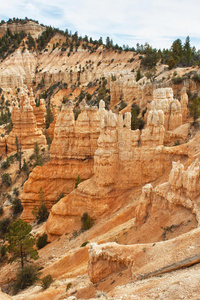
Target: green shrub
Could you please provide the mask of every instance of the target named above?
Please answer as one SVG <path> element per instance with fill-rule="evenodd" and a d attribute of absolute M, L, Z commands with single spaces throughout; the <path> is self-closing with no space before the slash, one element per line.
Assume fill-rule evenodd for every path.
<path fill-rule="evenodd" d="M 34 158 L 35 160 L 34 167 L 37 166 L 42 166 L 43 164 L 43 159 L 41 155 L 40 154 L 40 150 L 39 146 L 37 142 L 35 142 L 34 145 L 34 153 L 35 154 L 31 155 L 30 159 Z"/>
<path fill-rule="evenodd" d="M 131 119 L 131 129 L 134 130 L 140 129 L 140 130 L 144 128 L 145 123 L 143 119 L 133 116 Z"/>
<path fill-rule="evenodd" d="M 6 252 L 7 254 L 7 249 L 6 245 L 1 245 L 0 248 L 0 262 L 1 262 L 5 259 L 7 258 Z"/>
<path fill-rule="evenodd" d="M 8 231 L 9 226 L 11 222 L 11 220 L 7 217 L 5 218 L 3 218 L 0 222 L 0 238 L 4 239 L 6 234 Z"/>
<path fill-rule="evenodd" d="M 194 74 L 194 77 L 193 75 L 192 80 L 196 82 L 200 82 L 200 76 L 198 74 Z"/>
<path fill-rule="evenodd" d="M 28 164 L 25 159 L 23 159 L 23 163 L 22 170 L 23 171 L 28 175 L 29 173 L 29 169 Z M 32 156 L 31 155 L 31 157 L 32 157 Z"/>
<path fill-rule="evenodd" d="M 22 212 L 23 211 L 23 207 L 21 203 L 21 200 L 19 198 L 15 198 L 12 203 L 12 209 L 14 216 Z"/>
<path fill-rule="evenodd" d="M 184 78 L 182 78 L 179 76 L 175 77 L 172 79 L 172 80 L 174 84 L 181 84 L 183 82 Z"/>
<path fill-rule="evenodd" d="M 74 114 L 75 122 L 77 120 L 79 115 L 81 112 L 81 110 L 74 110 Z"/>
<path fill-rule="evenodd" d="M 116 76 L 112 74 L 111 75 L 111 81 L 116 81 Z"/>
<path fill-rule="evenodd" d="M 47 275 L 41 279 L 42 283 L 42 285 L 43 289 L 47 289 L 51 284 L 53 281 L 53 279 L 51 275 L 49 274 Z"/>
<path fill-rule="evenodd" d="M 75 190 L 81 182 L 82 181 L 80 177 L 80 175 L 78 175 L 75 183 Z"/>
<path fill-rule="evenodd" d="M 66 196 L 62 193 L 58 196 L 58 197 L 55 203 L 56 203 L 61 199 Z"/>
<path fill-rule="evenodd" d="M 62 104 L 65 104 L 70 101 L 69 100 L 68 96 L 64 95 L 66 96 L 63 97 Z"/>
<path fill-rule="evenodd" d="M 136 59 L 132 58 L 129 60 L 130 63 L 134 61 Z"/>
<path fill-rule="evenodd" d="M 19 192 L 18 188 L 14 188 L 13 190 L 13 194 L 16 196 L 20 195 L 19 194 Z"/>
<path fill-rule="evenodd" d="M 38 224 L 46 221 L 49 215 L 49 213 L 44 203 L 42 202 L 39 207 L 36 215 L 36 219 Z"/>
<path fill-rule="evenodd" d="M 138 69 L 136 76 L 136 81 L 139 81 L 143 76 L 140 69 Z"/>
<path fill-rule="evenodd" d="M 26 288 L 34 284 L 38 279 L 38 270 L 35 266 L 31 265 L 27 265 L 22 268 L 22 269 L 20 268 L 17 273 L 16 279 L 14 285 L 14 293 L 18 293 L 17 292 Z"/>
<path fill-rule="evenodd" d="M 90 241 L 88 241 L 84 242 L 81 246 L 81 247 L 85 247 L 89 242 Z"/>
<path fill-rule="evenodd" d="M 4 161 L 1 165 L 1 169 L 6 169 L 10 167 L 10 163 L 7 157 L 6 161 Z"/>
<path fill-rule="evenodd" d="M 119 111 L 120 111 L 126 107 L 127 105 L 126 101 L 125 103 L 123 99 L 120 103 Z"/>
<path fill-rule="evenodd" d="M 38 237 L 36 244 L 38 249 L 40 249 L 44 247 L 48 244 L 47 239 L 47 235 L 48 234 L 44 233 L 42 235 Z"/>
<path fill-rule="evenodd" d="M 82 216 L 81 218 L 82 226 L 82 230 L 89 230 L 92 226 L 94 222 L 88 214 L 86 211 Z"/>
<path fill-rule="evenodd" d="M 40 204 L 38 208 L 34 207 L 33 211 L 32 212 L 32 213 L 34 216 L 38 224 L 43 222 L 47 220 L 49 213 L 45 205 L 44 197 L 44 193 L 42 187 L 41 187 L 39 191 L 39 194 Z"/>
<path fill-rule="evenodd" d="M 10 163 L 11 165 L 14 161 L 14 156 L 12 155 L 8 157 L 7 156 L 6 161 L 4 161 L 1 165 L 1 169 L 6 169 L 10 167 Z"/>
<path fill-rule="evenodd" d="M 140 107 L 135 103 L 133 103 L 131 107 L 131 113 L 134 113 L 137 117 L 139 115 L 140 111 Z"/>
<path fill-rule="evenodd" d="M 7 185 L 5 186 L 10 186 L 12 184 L 12 180 L 9 173 L 5 173 L 1 176 L 2 178 L 2 184 Z"/>
<path fill-rule="evenodd" d="M 67 292 L 72 286 L 72 283 L 68 283 L 66 289 Z"/>
<path fill-rule="evenodd" d="M 174 144 L 174 146 L 176 146 L 180 145 L 180 140 L 176 140 Z"/>
<path fill-rule="evenodd" d="M 49 100 L 46 110 L 46 129 L 48 129 L 50 125 L 54 120 L 54 117 L 50 103 L 50 102 Z"/>
<path fill-rule="evenodd" d="M 4 215 L 3 214 L 3 206 L 0 206 L 0 216 Z"/>
<path fill-rule="evenodd" d="M 87 93 L 86 98 L 87 101 L 90 101 L 92 99 L 92 95 L 89 93 Z"/>
<path fill-rule="evenodd" d="M 194 98 L 191 105 L 190 106 L 190 114 L 193 118 L 194 121 L 196 121 L 200 115 L 200 100 L 197 96 L 196 98 Z"/>
<path fill-rule="evenodd" d="M 141 129 L 139 130 L 143 129 L 143 128 L 145 124 L 144 120 L 140 118 L 138 118 L 138 116 L 140 112 L 140 108 L 137 104 L 133 103 L 132 105 L 131 114 L 131 128 L 132 130 Z"/>

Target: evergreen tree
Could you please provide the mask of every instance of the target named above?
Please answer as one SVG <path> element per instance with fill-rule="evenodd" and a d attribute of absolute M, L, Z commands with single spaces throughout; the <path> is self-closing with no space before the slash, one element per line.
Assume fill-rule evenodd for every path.
<path fill-rule="evenodd" d="M 136 79 L 136 81 L 138 81 L 144 76 L 142 76 L 140 68 L 139 68 L 137 72 Z"/>
<path fill-rule="evenodd" d="M 8 252 L 12 255 L 10 259 L 10 262 L 20 259 L 21 264 L 21 268 L 23 268 L 25 263 L 26 262 L 29 256 L 30 259 L 34 259 L 34 260 L 38 258 L 38 253 L 36 249 L 34 249 L 35 239 L 30 232 L 31 232 L 32 228 L 31 225 L 29 225 L 19 218 L 18 220 L 13 223 L 12 224 L 9 229 L 9 231 L 7 237 L 8 244 L 7 248 Z"/>
<path fill-rule="evenodd" d="M 190 107 L 190 114 L 193 118 L 194 121 L 198 120 L 197 119 L 200 115 L 200 100 L 197 96 L 192 102 L 191 106 Z"/>
<path fill-rule="evenodd" d="M 180 63 L 182 59 L 183 55 L 182 43 L 180 39 L 178 39 L 174 41 L 171 48 L 172 53 L 172 57 L 174 60 L 176 64 L 176 65 Z"/>
<path fill-rule="evenodd" d="M 185 42 L 183 50 L 184 50 L 184 55 L 185 63 L 188 67 L 191 63 L 192 53 L 192 50 L 190 44 L 190 38 L 191 37 L 187 36 Z"/>
<path fill-rule="evenodd" d="M 15 138 L 15 143 L 17 150 L 17 159 L 19 163 L 19 171 L 21 172 L 22 167 L 21 166 L 22 153 L 21 150 L 21 143 L 18 142 L 18 139 L 16 135 Z"/>
<path fill-rule="evenodd" d="M 49 102 L 47 106 L 46 113 L 46 128 L 47 130 L 52 122 L 53 122 L 54 118 L 53 113 L 51 109 L 50 102 Z"/>

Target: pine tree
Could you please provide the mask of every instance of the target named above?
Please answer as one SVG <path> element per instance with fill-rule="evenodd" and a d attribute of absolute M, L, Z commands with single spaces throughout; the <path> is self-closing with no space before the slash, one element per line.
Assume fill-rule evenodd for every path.
<path fill-rule="evenodd" d="M 174 41 L 171 48 L 172 53 L 172 57 L 174 60 L 176 64 L 176 65 L 180 63 L 182 59 L 183 55 L 183 52 L 182 43 L 180 39 L 178 39 Z"/>
<path fill-rule="evenodd" d="M 31 232 L 32 228 L 31 225 L 29 225 L 19 218 L 18 220 L 13 223 L 12 224 L 9 229 L 9 231 L 7 237 L 8 244 L 7 248 L 8 252 L 12 255 L 10 259 L 10 262 L 20 259 L 21 264 L 21 268 L 23 269 L 25 262 L 29 259 L 27 258 L 34 259 L 34 260 L 38 258 L 38 254 L 37 250 L 33 248 L 35 243 L 35 239 L 30 232 Z"/>
<path fill-rule="evenodd" d="M 192 103 L 190 107 L 190 114 L 193 118 L 194 121 L 196 121 L 200 115 L 200 100 L 197 96 L 192 102 Z"/>
<path fill-rule="evenodd" d="M 190 44 L 190 38 L 191 37 L 187 36 L 185 42 L 183 50 L 184 50 L 185 64 L 188 66 L 190 66 L 191 62 L 192 54 L 192 50 Z"/>
<path fill-rule="evenodd" d="M 21 172 L 22 167 L 21 164 L 22 155 L 21 148 L 21 143 L 18 142 L 18 139 L 16 135 L 15 138 L 15 142 L 17 150 L 17 159 L 19 163 L 19 171 Z"/>
<path fill-rule="evenodd" d="M 136 81 L 138 81 L 143 77 L 141 73 L 140 69 L 138 69 L 136 77 Z"/>

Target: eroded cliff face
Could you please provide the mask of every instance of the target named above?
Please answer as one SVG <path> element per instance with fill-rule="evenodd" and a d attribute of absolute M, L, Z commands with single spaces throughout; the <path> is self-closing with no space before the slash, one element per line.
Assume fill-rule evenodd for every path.
<path fill-rule="evenodd" d="M 36 53 L 29 52 L 26 48 L 22 53 L 21 49 L 17 49 L 14 53 L 13 55 L 7 57 L 1 64 L 0 82 L 0 86 L 4 89 L 12 88 L 13 89 L 19 88 L 23 87 L 24 84 L 28 86 L 29 87 L 33 87 L 35 79 L 35 75 L 37 63 L 37 57 Z"/>
<path fill-rule="evenodd" d="M 128 104 L 135 99 L 138 104 L 141 108 L 144 108 L 147 104 L 147 103 L 152 101 L 153 97 L 153 92 L 155 88 L 156 87 L 152 84 L 145 84 L 143 86 L 143 81 L 146 83 L 146 79 L 141 79 L 142 83 L 140 82 L 136 82 L 135 78 L 135 74 L 133 75 L 128 74 L 125 76 L 120 76 L 119 74 L 114 82 L 111 78 L 110 85 L 111 98 L 110 107 L 112 108 L 122 99 Z"/>
<path fill-rule="evenodd" d="M 88 269 L 88 273 L 92 282 L 98 282 L 112 273 L 126 269 L 130 269 L 130 279 L 135 280 L 140 279 L 163 273 L 169 271 L 175 270 L 183 266 L 186 266 L 193 262 L 200 260 L 200 256 L 198 256 L 199 246 L 197 242 L 200 230 L 198 228 L 168 241 L 149 244 L 129 245 L 129 246 L 110 243 L 101 245 L 91 244 L 89 252 L 90 256 Z M 200 221 L 199 200 L 199 180 L 200 164 L 198 159 L 195 159 L 185 171 L 183 165 L 180 161 L 172 163 L 172 169 L 169 176 L 169 181 L 154 187 L 150 184 L 146 184 L 142 189 L 142 194 L 140 198 L 139 203 L 135 210 L 135 215 L 137 226 L 141 226 L 141 222 L 146 222 L 147 215 L 156 213 L 161 207 L 166 213 L 169 209 L 172 215 L 175 210 L 179 207 L 179 212 L 183 207 L 190 211 L 190 220 L 183 219 L 182 223 L 185 227 L 192 219 L 195 215 L 198 227 Z M 173 228 L 181 224 L 173 224 L 164 228 L 163 238 L 166 239 L 167 235 L 167 231 L 173 232 Z"/>
<path fill-rule="evenodd" d="M 176 128 L 182 124 L 181 104 L 178 100 L 173 98 L 173 90 L 170 88 L 161 88 L 155 90 L 153 96 L 153 100 L 149 105 L 149 110 L 153 110 L 154 109 L 159 110 L 163 110 L 165 117 L 164 121 L 164 125 L 166 130 L 172 130 Z"/>
<path fill-rule="evenodd" d="M 36 118 L 34 112 L 36 110 L 35 103 L 33 99 L 33 94 L 30 99 L 25 90 L 21 90 L 20 107 L 18 106 L 18 102 L 16 101 L 12 110 L 11 118 L 12 120 L 13 128 L 6 140 L 7 150 L 9 152 L 16 150 L 16 136 L 22 149 L 29 149 L 34 148 L 35 141 L 40 145 L 46 145 L 46 139 L 42 132 L 38 127 Z M 41 124 L 41 117 L 38 122 L 41 128 L 44 126 L 44 115 L 43 120 Z M 41 106 L 41 108 L 39 107 L 37 111 L 41 111 L 43 114 L 44 107 Z M 32 105 L 30 104 L 32 100 Z"/>
<path fill-rule="evenodd" d="M 165 130 L 164 125 L 165 116 L 162 110 L 149 111 L 147 129 L 131 131 L 131 117 L 130 113 L 125 113 L 125 118 L 121 115 L 117 115 L 109 111 L 105 111 L 101 114 L 100 133 L 97 144 L 97 149 L 94 155 L 94 176 L 90 179 L 80 184 L 77 189 L 70 194 L 59 201 L 52 209 L 47 224 L 47 230 L 50 236 L 60 235 L 67 231 L 67 232 L 80 225 L 80 218 L 83 213 L 87 211 L 94 219 L 106 212 L 113 209 L 116 197 L 124 193 L 124 191 L 132 187 L 144 185 L 145 183 L 153 181 L 160 177 L 171 165 L 172 159 L 187 156 L 187 151 L 178 151 L 174 148 L 168 148 L 163 146 L 164 134 Z"/>
<path fill-rule="evenodd" d="M 164 146 L 180 138 L 185 142 L 188 137 L 187 111 L 188 97 L 184 90 L 190 88 L 192 92 L 199 91 L 199 84 L 191 80 L 184 80 L 183 84 L 175 85 L 171 88 L 159 89 L 145 78 L 136 83 L 133 68 L 139 68 L 139 59 L 132 53 L 119 53 L 112 51 L 107 51 L 101 47 L 94 53 L 88 53 L 82 47 L 68 57 L 67 52 L 63 53 L 57 48 L 53 51 L 51 42 L 44 51 L 37 55 L 28 51 L 14 53 L 2 63 L 2 73 L 0 79 L 7 98 L 11 104 L 13 129 L 8 139 L 9 151 L 15 150 L 15 140 L 16 134 L 24 148 L 32 148 L 36 140 L 42 146 L 45 126 L 45 103 L 41 98 L 40 106 L 36 108 L 32 86 L 37 95 L 59 80 L 72 85 L 80 84 L 70 99 L 78 97 L 83 86 L 106 77 L 111 98 L 110 109 L 123 99 L 128 105 L 124 111 L 130 111 L 133 98 L 142 109 L 148 106 L 145 118 L 146 124 L 143 130 L 131 131 L 131 114 L 126 112 L 123 116 L 105 110 L 105 103 L 100 100 L 99 109 L 89 106 L 83 101 L 80 106 L 81 113 L 75 122 L 72 101 L 58 109 L 66 92 L 62 89 L 51 103 L 56 104 L 54 108 L 54 121 L 50 126 L 48 131 L 53 140 L 50 152 L 50 161 L 42 167 L 36 167 L 30 175 L 20 196 L 24 207 L 22 218 L 28 222 L 33 220 L 32 210 L 40 204 L 40 192 L 42 188 L 46 206 L 51 212 L 45 228 L 39 229 L 47 231 L 50 242 L 60 235 L 64 235 L 40 251 L 41 261 L 46 262 L 43 275 L 49 274 L 62 279 L 47 291 L 42 291 L 30 298 L 66 297 L 77 292 L 76 297 L 86 299 L 87 292 L 106 285 L 110 279 L 109 289 L 113 289 L 113 276 L 120 277 L 122 285 L 125 271 L 129 282 L 155 275 L 200 261 L 199 250 L 199 229 L 200 211 L 199 177 L 200 173 L 199 152 L 200 136 L 194 141 L 175 147 Z M 87 247 L 79 248 L 85 240 L 104 244 L 90 244 L 88 272 L 91 281 L 97 284 L 82 288 L 82 277 L 79 290 L 74 283 L 74 290 L 66 291 L 66 283 L 63 279 L 82 274 L 86 275 L 88 255 Z M 81 229 L 81 217 L 86 211 L 95 222 L 91 230 L 83 233 L 73 240 L 73 231 Z M 0 137 L 0 155 L 5 152 L 7 137 Z M 83 182 L 74 189 L 78 174 Z M 18 93 L 20 100 L 20 107 L 13 97 Z M 59 202 L 55 204 L 61 194 L 66 195 Z M 11 92 L 20 86 L 20 93 Z M 160 278 L 164 293 L 167 289 Z M 53 41 L 58 41 L 63 36 L 56 36 Z M 67 94 L 73 93 L 73 88 L 69 87 Z M 44 80 L 44 87 L 36 88 Z M 30 89 L 22 89 L 24 82 Z M 29 291 L 21 297 L 29 297 Z M 107 283 L 105 278 L 112 274 Z M 106 243 L 113 240 L 119 243 Z M 129 63 L 134 55 L 135 61 Z M 51 257 L 55 263 L 50 265 Z M 157 290 L 157 279 L 155 285 Z"/>
<path fill-rule="evenodd" d="M 27 34 L 30 33 L 33 38 L 38 38 L 38 37 L 45 29 L 45 27 L 35 22 L 31 21 L 27 21 L 27 22 L 23 24 L 19 22 L 7 23 L 2 24 L 0 27 L 0 35 L 5 35 L 8 29 L 14 34 L 14 33 L 18 33 L 21 31 L 23 31 L 27 33 Z"/>
<path fill-rule="evenodd" d="M 23 191 L 21 195 L 22 202 L 24 209 L 21 218 L 29 222 L 33 219 L 32 211 L 34 206 L 38 207 L 40 203 L 39 192 L 42 187 L 44 195 L 45 203 L 49 210 L 58 199 L 60 194 L 68 195 L 75 187 L 75 183 L 79 175 L 82 181 L 90 178 L 94 173 L 94 153 L 97 147 L 97 140 L 99 136 L 100 128 L 100 116 L 105 110 L 102 106 L 98 111 L 97 107 L 89 107 L 83 100 L 81 107 L 82 111 L 77 120 L 74 120 L 73 103 L 70 102 L 62 106 L 62 110 L 58 115 L 57 120 L 55 125 L 54 136 L 50 151 L 50 161 L 42 167 L 36 167 L 30 175 L 28 180 L 24 185 Z"/>
<path fill-rule="evenodd" d="M 186 233 L 174 239 L 168 241 L 156 243 L 150 243 L 135 245 L 121 245 L 114 243 L 106 243 L 101 245 L 91 244 L 89 251 L 89 255 L 88 272 L 90 279 L 94 284 L 105 278 L 112 273 L 117 272 L 121 272 L 125 270 L 129 270 L 129 278 L 133 281 L 161 274 L 178 269 L 184 266 L 188 266 L 195 262 L 198 262 L 199 258 L 198 254 L 199 252 L 199 247 L 198 238 L 200 230 L 198 228 L 189 233 Z"/>
<path fill-rule="evenodd" d="M 4 136 L 2 137 L 0 137 L 0 155 L 4 154 L 6 151 L 6 140 Z"/>

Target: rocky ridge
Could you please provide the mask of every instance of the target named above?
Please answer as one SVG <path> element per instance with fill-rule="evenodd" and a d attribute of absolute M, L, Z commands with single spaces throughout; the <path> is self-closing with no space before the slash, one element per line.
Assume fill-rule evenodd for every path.
<path fill-rule="evenodd" d="M 8 29 L 14 34 L 14 33 L 18 33 L 21 31 L 23 31 L 27 33 L 28 34 L 29 32 L 31 36 L 35 38 L 39 38 L 37 37 L 45 30 L 44 26 L 40 25 L 37 23 L 33 21 L 28 21 L 23 23 L 17 22 L 9 23 L 5 23 L 0 26 L 0 35 L 4 35 L 6 33 Z"/>

